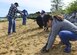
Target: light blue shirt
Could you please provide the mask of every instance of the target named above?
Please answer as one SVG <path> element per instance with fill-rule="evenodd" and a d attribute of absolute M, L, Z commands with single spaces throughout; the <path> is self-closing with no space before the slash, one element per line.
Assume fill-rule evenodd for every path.
<path fill-rule="evenodd" d="M 46 49 L 48 50 L 53 44 L 56 37 L 59 33 L 60 31 L 65 30 L 71 31 L 75 33 L 76 35 L 77 33 L 77 26 L 72 23 L 69 21 L 65 19 L 63 21 L 59 21 L 55 19 L 53 19 L 51 32 L 50 32 L 48 40 L 48 44 Z"/>

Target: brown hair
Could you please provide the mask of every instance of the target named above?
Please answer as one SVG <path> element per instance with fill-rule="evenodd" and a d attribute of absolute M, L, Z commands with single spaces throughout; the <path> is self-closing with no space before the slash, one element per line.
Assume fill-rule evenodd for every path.
<path fill-rule="evenodd" d="M 63 21 L 64 19 L 65 18 L 61 15 L 56 15 L 53 17 L 59 21 Z"/>

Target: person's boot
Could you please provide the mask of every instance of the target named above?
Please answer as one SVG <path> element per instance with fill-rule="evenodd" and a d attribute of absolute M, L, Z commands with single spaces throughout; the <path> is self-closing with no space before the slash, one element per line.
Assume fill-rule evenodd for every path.
<path fill-rule="evenodd" d="M 46 53 L 50 51 L 48 50 L 46 50 L 47 44 L 41 49 L 42 54 L 43 53 Z"/>
<path fill-rule="evenodd" d="M 13 33 L 16 33 L 16 31 L 13 31 Z"/>
<path fill-rule="evenodd" d="M 11 35 L 11 33 L 8 33 L 8 35 Z"/>
<path fill-rule="evenodd" d="M 66 46 L 66 49 L 65 47 L 64 52 L 69 53 L 71 52 L 71 44 L 70 46 Z"/>

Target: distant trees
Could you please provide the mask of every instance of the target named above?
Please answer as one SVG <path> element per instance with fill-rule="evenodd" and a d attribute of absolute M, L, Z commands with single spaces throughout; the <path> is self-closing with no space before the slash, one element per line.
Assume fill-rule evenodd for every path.
<path fill-rule="evenodd" d="M 36 13 L 32 13 L 28 15 L 28 18 L 31 19 L 36 19 L 37 15 Z M 51 12 L 46 12 L 47 14 L 51 14 Z"/>
<path fill-rule="evenodd" d="M 32 13 L 28 15 L 28 18 L 31 19 L 36 19 L 37 15 L 36 13 Z"/>
<path fill-rule="evenodd" d="M 63 9 L 62 11 L 62 7 L 63 3 L 62 0 L 52 0 L 51 3 L 51 12 L 54 13 L 62 13 Z"/>
<path fill-rule="evenodd" d="M 71 3 L 69 5 L 66 9 L 66 13 L 68 13 L 77 12 L 77 0 L 75 1 L 74 1 Z"/>

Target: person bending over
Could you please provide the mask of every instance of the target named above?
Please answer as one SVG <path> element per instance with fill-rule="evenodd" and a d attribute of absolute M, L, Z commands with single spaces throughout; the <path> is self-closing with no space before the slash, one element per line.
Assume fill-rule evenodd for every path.
<path fill-rule="evenodd" d="M 46 44 L 42 49 L 42 52 L 47 52 L 51 49 L 49 48 L 52 48 L 52 46 L 54 43 L 55 39 L 57 36 L 58 34 L 60 38 L 62 43 L 66 46 L 64 50 L 64 52 L 68 53 L 71 52 L 71 45 L 70 41 L 76 41 L 77 39 L 77 26 L 76 26 L 72 23 L 69 21 L 65 19 L 61 16 L 59 15 L 55 15 L 57 16 L 53 16 L 53 19 L 49 19 L 47 23 L 50 27 L 51 25 L 51 31 L 49 35 L 48 40 Z"/>

